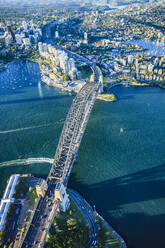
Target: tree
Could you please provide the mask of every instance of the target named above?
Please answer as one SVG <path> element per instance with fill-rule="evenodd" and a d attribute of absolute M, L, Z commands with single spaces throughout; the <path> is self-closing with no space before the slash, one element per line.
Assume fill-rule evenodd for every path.
<path fill-rule="evenodd" d="M 1 231 L 0 234 L 0 247 L 3 243 L 4 237 L 4 232 Z"/>
<path fill-rule="evenodd" d="M 107 238 L 106 234 L 106 230 L 102 225 L 101 228 L 98 234 L 98 239 L 99 243 L 98 244 L 98 248 L 103 248 L 105 244 Z"/>
<path fill-rule="evenodd" d="M 80 225 L 75 219 L 71 218 L 69 220 L 59 219 L 57 219 L 57 223 L 59 227 L 59 229 L 55 228 L 54 225 L 51 226 L 50 231 L 50 235 L 48 240 L 46 244 L 45 243 L 45 248 L 62 248 L 60 247 L 67 248 L 75 248 L 79 247 L 80 248 L 84 248 L 84 247 L 88 240 L 89 236 L 89 229 L 88 227 L 84 225 Z"/>
<path fill-rule="evenodd" d="M 69 79 L 69 77 L 67 73 L 65 73 L 62 78 L 64 82 L 65 81 L 68 81 Z"/>

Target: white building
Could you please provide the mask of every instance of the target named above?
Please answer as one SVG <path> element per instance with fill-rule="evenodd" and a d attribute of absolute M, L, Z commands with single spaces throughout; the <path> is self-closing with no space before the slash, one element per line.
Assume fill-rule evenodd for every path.
<path fill-rule="evenodd" d="M 66 212 L 68 209 L 70 205 L 69 198 L 68 199 L 68 194 L 66 193 L 66 189 L 62 183 L 57 183 L 55 190 L 55 200 L 60 200 L 61 202 L 61 203 L 60 207 L 63 212 Z"/>
<path fill-rule="evenodd" d="M 139 71 L 139 63 L 138 59 L 135 59 L 135 66 L 136 72 L 138 75 Z"/>
<path fill-rule="evenodd" d="M 23 21 L 22 23 L 22 27 L 23 27 L 26 32 L 28 27 L 28 26 L 26 22 L 27 21 Z"/>
<path fill-rule="evenodd" d="M 66 73 L 69 71 L 68 62 L 68 56 L 64 51 L 62 52 L 61 53 L 59 60 L 60 58 L 60 66 L 65 74 Z"/>
<path fill-rule="evenodd" d="M 67 73 L 74 81 L 77 77 L 78 73 L 78 71 L 75 65 L 75 61 L 73 58 L 69 58 L 67 53 L 65 51 L 61 51 L 61 50 L 54 47 L 49 44 L 48 46 L 46 43 L 39 42 L 38 44 L 39 54 L 43 57 L 49 58 L 55 67 L 64 73 Z"/>
<path fill-rule="evenodd" d="M 70 71 L 69 70 L 69 75 L 71 79 L 72 80 L 76 80 L 77 78 L 77 70 L 78 69 L 74 68 Z"/>
<path fill-rule="evenodd" d="M 30 26 L 33 26 L 34 24 L 33 20 L 34 19 L 30 20 Z"/>
<path fill-rule="evenodd" d="M 6 218 L 7 214 L 8 211 L 11 203 L 15 201 L 14 200 L 13 196 L 15 192 L 15 188 L 19 181 L 19 176 L 21 175 L 12 175 L 9 180 L 2 199 L 1 198 L 0 209 L 0 231 L 2 231 L 5 225 Z"/>
<path fill-rule="evenodd" d="M 84 44 L 88 44 L 88 35 L 86 31 L 84 34 Z"/>
<path fill-rule="evenodd" d="M 128 58 L 128 64 L 132 64 L 134 59 L 133 55 L 129 55 Z"/>
<path fill-rule="evenodd" d="M 148 71 L 151 72 L 153 71 L 154 65 L 153 64 L 149 64 L 148 67 Z"/>
<path fill-rule="evenodd" d="M 71 71 L 75 69 L 76 69 L 75 64 L 75 62 L 73 58 L 70 58 L 68 61 L 69 72 L 70 71 Z"/>
<path fill-rule="evenodd" d="M 31 46 L 31 43 L 30 38 L 23 38 L 23 42 L 25 46 Z"/>
<path fill-rule="evenodd" d="M 7 34 L 5 37 L 5 43 L 8 45 L 12 43 L 13 42 L 13 38 L 12 38 L 11 34 Z"/>
<path fill-rule="evenodd" d="M 41 36 L 42 36 L 42 30 L 40 28 L 36 28 L 34 32 L 37 33 Z"/>
<path fill-rule="evenodd" d="M 59 39 L 59 35 L 58 31 L 55 31 L 55 39 Z"/>
<path fill-rule="evenodd" d="M 16 43 L 20 45 L 23 43 L 22 40 L 22 36 L 19 34 L 15 34 Z"/>
<path fill-rule="evenodd" d="M 47 49 L 47 44 L 45 43 L 39 42 L 38 45 L 39 52 L 41 56 L 45 56 L 48 50 Z"/>

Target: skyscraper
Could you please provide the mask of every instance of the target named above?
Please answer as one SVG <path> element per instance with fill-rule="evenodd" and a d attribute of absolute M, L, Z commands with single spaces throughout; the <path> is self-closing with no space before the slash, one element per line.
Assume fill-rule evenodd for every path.
<path fill-rule="evenodd" d="M 88 35 L 86 31 L 84 34 L 84 44 L 88 44 Z"/>

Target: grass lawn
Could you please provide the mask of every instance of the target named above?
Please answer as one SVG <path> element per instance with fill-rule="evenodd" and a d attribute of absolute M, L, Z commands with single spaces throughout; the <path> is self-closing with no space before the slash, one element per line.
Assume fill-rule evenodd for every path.
<path fill-rule="evenodd" d="M 29 200 L 29 204 L 31 207 L 35 207 L 34 206 L 37 201 L 38 197 L 35 189 L 31 190 L 33 191 L 28 191 L 27 196 L 30 201 Z"/>
<path fill-rule="evenodd" d="M 69 210 L 65 213 L 61 212 L 60 215 L 61 215 L 67 219 L 68 219 L 72 218 L 78 220 L 76 221 L 82 224 L 86 224 L 87 223 L 83 216 L 75 204 L 71 198 L 69 198 L 70 202 L 70 206 Z"/>
<path fill-rule="evenodd" d="M 98 248 L 122 248 L 122 244 L 121 243 L 112 232 L 109 231 L 106 227 L 101 224 L 100 226 L 101 228 L 98 235 Z"/>

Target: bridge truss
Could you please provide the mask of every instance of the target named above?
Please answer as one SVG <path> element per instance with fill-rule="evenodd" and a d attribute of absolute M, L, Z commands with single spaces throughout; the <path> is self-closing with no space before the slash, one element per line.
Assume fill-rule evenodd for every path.
<path fill-rule="evenodd" d="M 68 180 L 71 169 L 76 157 L 80 143 L 82 138 L 92 109 L 101 84 L 102 84 L 102 80 L 100 80 L 100 72 L 98 67 L 94 66 L 92 68 L 94 75 L 93 80 L 94 78 L 94 83 L 88 83 L 82 88 L 73 101 L 65 122 L 61 135 L 56 152 L 53 164 L 48 177 L 48 180 L 58 180 L 64 183 L 64 185 L 67 185 Z"/>

